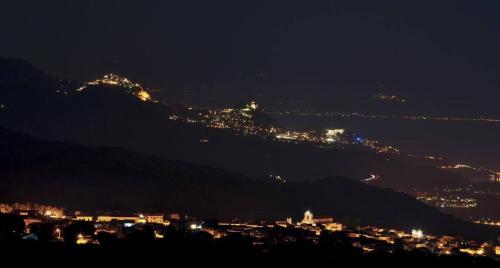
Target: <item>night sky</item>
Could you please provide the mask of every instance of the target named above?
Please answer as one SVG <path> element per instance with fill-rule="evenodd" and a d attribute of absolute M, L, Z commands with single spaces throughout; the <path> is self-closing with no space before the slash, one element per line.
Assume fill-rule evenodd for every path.
<path fill-rule="evenodd" d="M 271 95 L 306 96 L 310 101 L 354 95 L 361 96 L 372 94 L 378 87 L 386 88 L 410 98 L 470 100 L 480 106 L 482 99 L 498 100 L 500 93 L 500 1 L 347 1 L 191 1 L 23 1 L 4 1 L 0 6 L 0 56 L 24 58 L 53 75 L 82 80 L 87 80 L 107 72 L 117 72 L 154 88 L 178 91 L 189 89 L 223 89 L 236 95 L 251 92 Z"/>

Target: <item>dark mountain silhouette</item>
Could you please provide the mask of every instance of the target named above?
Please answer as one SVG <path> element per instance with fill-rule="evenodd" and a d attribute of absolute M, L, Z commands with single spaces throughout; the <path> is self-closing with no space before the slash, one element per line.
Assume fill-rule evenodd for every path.
<path fill-rule="evenodd" d="M 254 177 L 266 177 L 270 174 L 280 175 L 290 181 L 296 181 L 333 176 L 342 176 L 360 180 L 374 173 L 380 175 L 379 185 L 391 187 L 399 190 L 426 189 L 447 185 L 456 185 L 464 181 L 460 176 L 429 166 L 414 163 L 399 157 L 382 155 L 356 148 L 334 149 L 317 148 L 307 144 L 293 144 L 281 143 L 252 136 L 238 136 L 230 130 L 214 129 L 168 120 L 168 116 L 172 113 L 172 109 L 160 103 L 144 102 L 115 86 L 98 85 L 81 92 L 76 92 L 77 85 L 51 78 L 24 61 L 11 59 L 0 59 L 0 69 L 3 73 L 0 77 L 0 104 L 5 105 L 0 112 L 0 125 L 45 139 L 70 140 L 81 144 L 97 146 L 115 146 L 143 153 L 230 169 Z M 199 142 L 203 139 L 209 140 L 208 144 Z M 75 88 L 69 91 L 69 85 Z"/>
<path fill-rule="evenodd" d="M 36 94 L 39 92 L 38 88 L 43 88 L 47 89 L 54 88 L 58 85 L 53 79 L 41 71 L 36 69 L 28 62 L 23 60 L 10 58 L 1 58 L 0 71 L 0 81 L 2 88 L 7 88 L 12 87 L 11 90 L 6 90 L 2 91 L 2 96 L 8 95 L 4 93 L 15 94 L 24 93 L 23 90 L 30 94 Z"/>
<path fill-rule="evenodd" d="M 337 177 L 307 182 L 289 183 L 267 182 L 252 179 L 226 170 L 139 154 L 118 148 L 102 147 L 87 147 L 67 142 L 44 141 L 0 128 L 0 202 L 33 202 L 54 204 L 68 208 L 90 211 L 103 210 L 139 211 L 144 209 L 161 211 L 165 210 L 186 212 L 194 216 L 226 219 L 237 218 L 274 220 L 292 216 L 298 219 L 304 210 L 311 209 L 318 214 L 333 216 L 344 223 L 393 227 L 407 230 L 416 227 L 422 228 L 428 232 L 460 234 L 472 237 L 483 238 L 498 235 L 498 230 L 472 224 L 442 213 L 422 203 L 407 195 L 390 190 L 362 184 L 349 179 Z"/>

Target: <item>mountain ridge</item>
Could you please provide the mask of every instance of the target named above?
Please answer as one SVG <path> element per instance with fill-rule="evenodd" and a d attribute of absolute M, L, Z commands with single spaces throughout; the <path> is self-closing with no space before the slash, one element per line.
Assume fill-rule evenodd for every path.
<path fill-rule="evenodd" d="M 179 211 L 200 217 L 227 219 L 238 218 L 275 220 L 287 217 L 299 217 L 304 210 L 310 209 L 321 215 L 329 215 L 346 224 L 373 225 L 408 230 L 417 227 L 432 233 L 451 233 L 480 238 L 494 237 L 500 230 L 472 224 L 442 213 L 402 193 L 363 184 L 346 178 L 334 177 L 311 181 L 291 183 L 256 180 L 230 171 L 179 161 L 166 160 L 155 156 L 149 156 L 117 148 L 89 147 L 67 142 L 45 141 L 0 128 L 0 170 L 3 187 L 0 191 L 0 202 L 31 202 L 52 204 L 75 210 L 95 211 L 100 210 L 138 211 L 143 210 L 168 211 Z"/>
<path fill-rule="evenodd" d="M 0 112 L 0 125 L 41 138 L 53 140 L 69 140 L 81 144 L 95 146 L 115 146 L 142 153 L 203 164 L 233 170 L 251 177 L 266 177 L 270 174 L 278 175 L 290 181 L 296 181 L 333 176 L 342 176 L 360 180 L 374 173 L 381 175 L 380 186 L 402 190 L 410 190 L 416 188 L 433 188 L 440 185 L 464 183 L 464 179 L 460 176 L 434 167 L 417 165 L 395 156 L 387 156 L 360 150 L 323 149 L 304 144 L 290 144 L 268 140 L 255 136 L 236 135 L 232 130 L 211 128 L 169 120 L 172 110 L 170 106 L 161 103 L 145 102 L 133 96 L 109 88 L 104 85 L 97 85 L 82 92 L 72 92 L 55 96 L 51 94 L 41 95 L 34 98 L 30 95 L 13 96 L 8 99 L 7 108 Z M 6 92 L 8 88 L 3 87 L 0 80 L 0 92 Z M 39 87 L 40 92 L 55 90 Z M 200 143 L 206 139 L 209 143 Z"/>

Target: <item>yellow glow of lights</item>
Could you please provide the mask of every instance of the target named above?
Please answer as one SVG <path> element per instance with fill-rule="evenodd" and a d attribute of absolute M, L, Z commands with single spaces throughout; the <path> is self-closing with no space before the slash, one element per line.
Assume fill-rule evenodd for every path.
<path fill-rule="evenodd" d="M 201 229 L 202 228 L 201 225 L 193 224 L 191 224 L 190 227 L 192 230 Z"/>
<path fill-rule="evenodd" d="M 332 135 L 334 136 L 344 134 L 345 130 L 343 129 L 327 129 L 326 131 L 328 136 L 332 136 Z"/>
<path fill-rule="evenodd" d="M 143 90 L 141 90 L 137 93 L 137 97 L 141 100 L 143 101 L 147 101 L 151 100 L 151 96 L 150 95 L 147 91 Z"/>
<path fill-rule="evenodd" d="M 249 106 L 251 106 L 249 107 L 253 110 L 256 110 L 258 107 L 258 105 L 254 102 L 252 101 Z"/>
<path fill-rule="evenodd" d="M 160 234 L 155 231 L 154 234 L 156 239 L 163 239 L 164 237 L 164 235 L 162 234 Z"/>
<path fill-rule="evenodd" d="M 415 239 L 420 239 L 424 237 L 423 232 L 422 230 L 418 229 L 413 229 L 412 232 L 412 237 L 417 238 Z"/>
<path fill-rule="evenodd" d="M 470 255 L 483 255 L 484 253 L 484 249 L 482 248 L 476 250 L 469 248 L 465 248 L 463 249 L 459 249 L 460 252 L 466 253 Z"/>
<path fill-rule="evenodd" d="M 82 234 L 79 234 L 77 237 L 76 245 L 77 244 L 87 244 L 89 241 L 87 239 L 86 240 Z"/>

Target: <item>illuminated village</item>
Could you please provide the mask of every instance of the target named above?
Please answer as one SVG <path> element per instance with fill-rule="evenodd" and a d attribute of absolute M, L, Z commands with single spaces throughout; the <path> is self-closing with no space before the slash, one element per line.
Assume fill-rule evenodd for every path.
<path fill-rule="evenodd" d="M 310 143 L 322 146 L 336 146 L 340 148 L 351 145 L 360 146 L 371 151 L 382 154 L 395 155 L 401 155 L 401 150 L 395 146 L 383 144 L 379 141 L 363 137 L 342 128 L 336 129 L 306 130 L 302 131 L 279 128 L 268 122 L 259 122 L 258 120 L 262 115 L 283 114 L 304 114 L 300 112 L 279 112 L 262 110 L 256 102 L 253 101 L 240 107 L 234 108 L 210 109 L 209 110 L 189 107 L 185 113 L 172 115 L 169 118 L 170 120 L 181 121 L 192 124 L 200 124 L 212 128 L 232 129 L 243 135 L 256 135 L 266 139 L 270 138 L 276 141 L 294 143 Z M 494 182 L 500 182 L 500 171 L 490 169 L 482 167 L 476 167 L 466 164 L 454 164 L 438 165 L 447 160 L 440 156 L 430 155 L 417 155 L 410 153 L 404 155 L 410 158 L 433 161 L 440 169 L 469 170 L 477 176 L 479 180 Z M 306 115 L 331 116 L 346 118 L 354 117 L 379 119 L 380 118 L 394 118 L 374 115 L 366 115 L 355 113 L 325 114 L 327 115 L 306 113 Z M 439 120 L 460 121 L 469 120 L 469 119 L 440 117 L 419 117 L 405 116 L 400 119 L 411 120 Z M 470 120 L 476 121 L 497 122 L 496 119 L 491 119 L 479 118 Z"/>
<path fill-rule="evenodd" d="M 477 256 L 489 256 L 493 258 L 500 258 L 500 246 L 484 242 L 467 240 L 459 236 L 448 235 L 440 236 L 429 234 L 418 228 L 413 228 L 411 232 L 372 226 L 349 226 L 336 222 L 333 217 L 315 217 L 311 211 L 305 211 L 303 218 L 295 221 L 291 218 L 274 222 L 237 220 L 223 221 L 215 219 L 202 220 L 178 212 L 145 214 L 140 213 L 127 215 L 117 214 L 104 214 L 98 215 L 84 214 L 78 211 L 72 216 L 64 215 L 63 210 L 55 207 L 26 204 L 2 205 L 3 212 L 20 216 L 24 219 L 25 229 L 21 239 L 28 240 L 38 240 L 40 226 L 50 226 L 53 241 L 64 241 L 69 239 L 77 244 L 100 244 L 99 238 L 104 234 L 111 235 L 119 239 L 125 238 L 133 232 L 148 230 L 153 239 L 161 240 L 167 236 L 169 229 L 185 230 L 191 233 L 205 232 L 215 239 L 236 234 L 251 239 L 253 246 L 262 250 L 270 245 L 292 243 L 302 239 L 317 243 L 320 237 L 326 233 L 334 234 L 347 240 L 353 248 L 358 248 L 366 254 L 376 251 L 383 251 L 389 254 L 397 249 L 408 251 L 417 250 L 439 255 L 458 255 L 463 254 Z M 64 234 L 71 231 L 74 233 L 75 238 Z M 74 232 L 75 226 L 80 226 L 80 231 Z M 81 223 L 86 224 L 86 228 L 82 227 Z"/>
<path fill-rule="evenodd" d="M 355 113 L 307 113 L 298 111 L 282 112 L 263 109 L 254 100 L 238 107 L 228 108 L 218 108 L 208 109 L 188 107 L 183 111 L 169 115 L 169 120 L 179 121 L 189 124 L 196 124 L 211 128 L 234 130 L 236 135 L 250 135 L 279 142 L 292 143 L 306 143 L 319 148 L 335 148 L 339 149 L 356 146 L 362 150 L 368 150 L 380 154 L 402 156 L 429 162 L 441 169 L 448 170 L 471 177 L 478 181 L 484 181 L 492 183 L 500 182 L 500 171 L 493 170 L 461 163 L 451 164 L 442 157 L 433 155 L 416 155 L 409 153 L 403 154 L 400 149 L 390 145 L 386 145 L 376 140 L 366 138 L 342 128 L 332 129 L 306 130 L 294 130 L 277 127 L 272 120 L 269 120 L 269 115 L 276 114 L 295 114 L 311 116 L 351 118 L 393 118 L 388 117 Z M 441 209 L 466 209 L 477 208 L 479 200 L 475 197 L 481 194 L 481 189 L 467 188 L 463 187 L 452 190 L 448 189 L 435 189 L 435 191 L 421 191 L 407 192 L 418 200 Z M 135 96 L 142 101 L 155 101 L 144 87 L 126 78 L 113 74 L 107 74 L 101 78 L 86 83 L 76 90 L 81 93 L 90 87 L 101 85 L 124 88 L 127 93 Z M 469 120 L 465 118 L 414 116 L 404 116 L 400 119 L 409 120 L 445 120 L 456 121 Z M 372 184 L 382 180 L 381 176 L 372 172 L 359 180 L 364 183 Z M 277 174 L 269 174 L 269 178 L 285 184 L 288 180 Z M 486 118 L 470 119 L 476 121 L 497 122 L 492 119 Z M 202 144 L 207 144 L 211 142 L 210 138 L 202 138 L 198 141 Z M 496 222 L 496 220 L 470 219 L 471 221 Z"/>
<path fill-rule="evenodd" d="M 168 118 L 172 120 L 195 124 L 200 124 L 212 128 L 231 129 L 243 135 L 256 135 L 266 139 L 272 139 L 276 141 L 294 143 L 306 143 L 341 146 L 350 145 L 361 145 L 369 149 L 379 153 L 391 153 L 398 154 L 399 150 L 391 146 L 382 145 L 377 141 L 362 138 L 353 133 L 350 133 L 344 129 L 332 129 L 301 131 L 295 130 L 291 130 L 279 128 L 268 122 L 259 122 L 265 113 L 261 110 L 256 102 L 253 101 L 240 107 L 234 108 L 213 109 L 207 110 L 189 107 L 185 113 L 172 115 Z"/>
<path fill-rule="evenodd" d="M 310 143 L 318 147 L 329 148 L 342 148 L 346 146 L 358 146 L 376 153 L 401 156 L 400 149 L 389 145 L 384 145 L 377 141 L 361 137 L 344 129 L 329 129 L 301 131 L 282 129 L 266 122 L 262 123 L 258 121 L 263 112 L 255 102 L 251 102 L 241 107 L 205 110 L 192 108 L 188 108 L 186 113 L 182 114 L 171 115 L 170 120 L 181 121 L 191 124 L 200 124 L 212 128 L 231 129 L 242 135 L 255 135 L 265 139 L 271 139 L 278 142 L 297 143 Z M 477 199 L 471 196 L 482 193 L 477 189 L 470 189 L 461 188 L 451 191 L 447 189 L 437 189 L 433 192 L 407 192 L 417 199 L 428 204 L 439 208 L 464 209 L 475 208 L 478 204 Z M 495 183 L 500 181 L 500 172 L 482 167 L 475 167 L 466 164 L 438 165 L 442 169 L 451 169 L 457 172 L 473 172 L 473 176 L 479 181 Z M 429 155 L 421 156 L 408 153 L 407 157 L 431 162 L 435 165 L 447 162 L 443 157 Z M 377 174 L 368 174 L 366 178 L 360 180 L 365 183 L 373 183 L 382 178 Z M 280 182 L 287 182 L 283 178 L 270 175 L 270 177 Z M 209 143 L 210 139 L 202 139 L 199 143 Z M 433 118 L 433 120 L 448 120 L 448 118 Z M 419 118 L 408 117 L 408 119 L 418 120 Z M 356 114 L 352 116 L 365 116 Z M 347 118 L 351 114 L 345 114 Z"/>
<path fill-rule="evenodd" d="M 301 131 L 278 128 L 268 121 L 263 122 L 259 120 L 266 115 L 276 114 L 281 115 L 288 114 L 324 117 L 357 118 L 385 119 L 422 120 L 453 121 L 465 121 L 499 123 L 500 119 L 490 118 L 467 118 L 420 116 L 389 116 L 354 113 L 312 113 L 297 111 L 282 111 L 262 110 L 254 100 L 240 107 L 213 109 L 207 109 L 187 107 L 185 111 L 179 114 L 173 114 L 169 116 L 169 120 L 180 121 L 191 124 L 200 124 L 209 128 L 230 129 L 242 135 L 254 135 L 281 142 L 321 144 L 319 146 L 335 146 L 340 149 L 344 146 L 355 145 L 381 154 L 400 155 L 402 150 L 394 146 L 383 144 L 379 141 L 362 137 L 345 129 L 329 129 Z M 75 90 L 80 93 L 89 87 L 101 85 L 114 86 L 126 89 L 126 93 L 134 95 L 142 101 L 151 101 L 156 102 L 145 88 L 138 83 L 133 82 L 127 78 L 111 73 L 103 76 L 102 78 L 87 82 Z M 435 161 L 437 166 L 442 169 L 451 169 L 457 171 L 472 172 L 480 180 L 492 182 L 500 182 L 500 171 L 460 163 L 454 164 L 438 165 L 445 160 L 442 156 L 428 155 L 417 155 L 407 152 L 406 157 L 431 161 Z M 473 200 L 467 200 L 464 205 L 450 204 L 456 201 L 446 202 L 437 206 L 452 207 L 473 207 Z M 428 203 L 433 204 L 435 199 L 441 199 L 434 195 L 432 198 L 422 197 L 422 201 L 429 201 Z M 209 139 L 201 139 L 200 143 L 210 143 Z M 371 181 L 369 178 L 366 182 Z"/>
<path fill-rule="evenodd" d="M 477 206 L 477 200 L 473 198 L 466 198 L 454 195 L 444 195 L 441 193 L 434 193 L 418 192 L 416 198 L 421 201 L 434 206 L 442 208 L 473 208 Z"/>
<path fill-rule="evenodd" d="M 117 75 L 112 73 L 105 75 L 101 78 L 86 83 L 82 86 L 77 89 L 77 93 L 86 90 L 88 87 L 101 85 L 114 86 L 126 89 L 126 93 L 134 95 L 142 101 L 152 101 L 151 96 L 146 89 L 139 84 L 133 82 L 126 78 Z"/>

